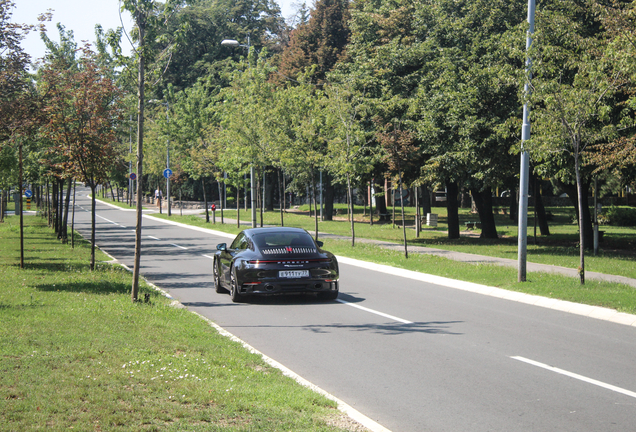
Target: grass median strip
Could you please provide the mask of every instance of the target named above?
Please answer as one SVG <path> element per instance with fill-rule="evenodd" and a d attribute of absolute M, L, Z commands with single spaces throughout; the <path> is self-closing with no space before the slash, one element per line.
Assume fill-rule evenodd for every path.
<path fill-rule="evenodd" d="M 56 241 L 54 233 L 37 217 L 26 217 L 25 269 L 19 269 L 19 233 L 16 218 L 0 225 L 0 430 L 70 429 L 85 430 L 197 430 L 328 431 L 357 430 L 335 407 L 335 403 L 301 386 L 238 344 L 221 335 L 201 318 L 183 309 L 171 307 L 168 300 L 142 282 L 140 298 L 150 295 L 149 303 L 132 304 L 130 297 L 131 274 L 120 267 L 105 263 L 110 258 L 100 253 L 97 259 L 102 261 L 94 272 L 88 270 L 89 247 L 81 240 L 74 250 Z"/>

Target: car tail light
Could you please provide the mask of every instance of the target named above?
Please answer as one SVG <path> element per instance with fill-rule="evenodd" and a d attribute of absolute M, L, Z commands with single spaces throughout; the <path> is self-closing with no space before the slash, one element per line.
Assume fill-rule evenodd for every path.
<path fill-rule="evenodd" d="M 242 284 L 244 285 L 259 285 L 263 283 L 259 281 L 255 282 L 246 282 Z"/>
<path fill-rule="evenodd" d="M 302 263 L 325 262 L 331 262 L 331 259 L 327 258 L 321 259 L 301 259 L 297 260 L 293 259 L 269 260 L 250 260 L 246 263 L 256 265 L 260 264 L 270 264 L 275 263 L 279 264 L 286 263 Z"/>

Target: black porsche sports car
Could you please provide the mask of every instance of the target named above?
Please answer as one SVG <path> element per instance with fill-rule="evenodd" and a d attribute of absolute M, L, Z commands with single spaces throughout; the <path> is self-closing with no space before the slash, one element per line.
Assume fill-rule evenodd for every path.
<path fill-rule="evenodd" d="M 247 229 L 238 234 L 229 247 L 224 243 L 218 245 L 214 256 L 213 269 L 215 287 L 217 292 L 229 291 L 233 302 L 244 301 L 249 295 L 264 295 L 294 293 L 316 293 L 321 298 L 328 300 L 336 299 L 339 292 L 339 271 L 336 257 L 329 252 L 322 250 L 322 242 L 316 242 L 305 229 L 281 227 Z"/>

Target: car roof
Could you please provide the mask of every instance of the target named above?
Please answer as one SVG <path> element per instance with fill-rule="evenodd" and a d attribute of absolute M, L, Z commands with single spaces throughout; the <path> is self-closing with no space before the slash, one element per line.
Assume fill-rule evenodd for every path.
<path fill-rule="evenodd" d="M 250 236 L 255 235 L 266 233 L 276 232 L 287 233 L 301 233 L 308 234 L 306 230 L 301 228 L 287 227 L 264 227 L 262 228 L 252 228 L 244 230 L 244 234 L 245 233 Z"/>

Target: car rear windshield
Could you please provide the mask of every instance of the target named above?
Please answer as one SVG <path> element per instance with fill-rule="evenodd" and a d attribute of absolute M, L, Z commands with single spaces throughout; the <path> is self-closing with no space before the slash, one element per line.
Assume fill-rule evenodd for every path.
<path fill-rule="evenodd" d="M 259 249 L 263 249 L 275 247 L 289 246 L 296 247 L 301 247 L 314 248 L 316 247 L 311 236 L 306 233 L 288 232 L 273 232 L 267 233 L 258 234 L 253 236 L 254 241 Z"/>

